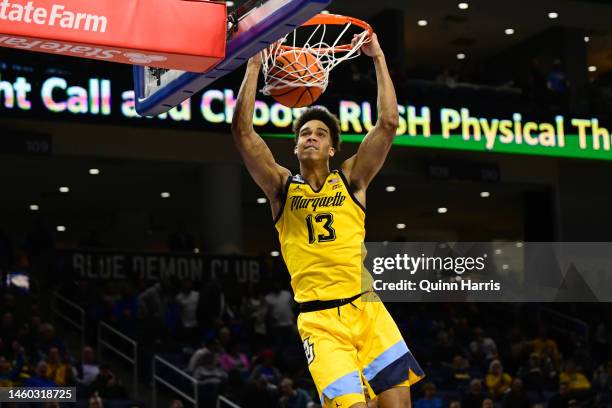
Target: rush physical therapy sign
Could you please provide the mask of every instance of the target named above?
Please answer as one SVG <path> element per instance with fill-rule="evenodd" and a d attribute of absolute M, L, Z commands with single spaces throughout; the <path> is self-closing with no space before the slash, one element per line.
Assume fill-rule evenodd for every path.
<path fill-rule="evenodd" d="M 23 50 L 65 55 L 130 64 L 142 65 L 196 72 L 206 72 L 225 57 L 226 21 L 226 4 L 205 1 L 161 0 L 0 0 L 0 46 Z"/>

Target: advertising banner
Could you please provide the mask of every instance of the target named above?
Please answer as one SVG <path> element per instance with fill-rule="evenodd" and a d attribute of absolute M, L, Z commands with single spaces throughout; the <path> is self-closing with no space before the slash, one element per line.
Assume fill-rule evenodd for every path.
<path fill-rule="evenodd" d="M 0 5 L 0 46 L 22 50 L 65 55 L 98 60 L 198 72 L 206 72 L 225 57 L 226 22 L 226 4 L 205 1 L 159 0 L 132 0 L 125 2 L 110 0 L 85 1 L 81 0 L 1 0 Z"/>

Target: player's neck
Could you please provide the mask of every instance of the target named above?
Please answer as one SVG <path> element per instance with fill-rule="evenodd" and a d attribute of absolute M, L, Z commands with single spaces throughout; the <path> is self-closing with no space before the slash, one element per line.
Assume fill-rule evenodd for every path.
<path fill-rule="evenodd" d="M 308 184 L 316 190 L 318 190 L 322 187 L 330 173 L 329 167 L 328 163 L 320 164 L 322 163 L 300 163 L 300 173 L 304 179 L 308 182 Z"/>

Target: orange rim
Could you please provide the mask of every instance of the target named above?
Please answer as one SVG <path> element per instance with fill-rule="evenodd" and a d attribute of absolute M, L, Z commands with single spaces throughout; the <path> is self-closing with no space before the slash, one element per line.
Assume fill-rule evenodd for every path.
<path fill-rule="evenodd" d="M 317 14 L 301 26 L 330 25 L 340 25 L 351 24 L 362 28 L 368 32 L 368 38 L 374 32 L 370 25 L 366 22 L 357 18 L 334 14 Z M 350 52 L 353 48 L 351 44 L 336 45 L 335 47 L 312 49 L 311 51 L 318 53 L 326 53 L 331 52 L 335 53 L 346 52 Z M 282 45 L 279 48 L 285 51 L 298 50 L 302 49 L 304 47 L 297 47 Z"/>

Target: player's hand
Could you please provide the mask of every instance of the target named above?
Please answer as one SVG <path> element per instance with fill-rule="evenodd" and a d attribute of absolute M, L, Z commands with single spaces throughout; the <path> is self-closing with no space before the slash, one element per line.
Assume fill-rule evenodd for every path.
<path fill-rule="evenodd" d="M 253 56 L 248 60 L 249 65 L 253 65 L 260 66 L 262 65 L 262 54 L 260 51 Z"/>
<path fill-rule="evenodd" d="M 384 55 L 379 43 L 376 33 L 372 33 L 368 41 L 363 44 L 361 48 L 361 52 L 368 56 L 373 58 Z M 352 42 L 353 45 L 355 45 L 359 39 L 359 35 L 354 35 Z"/>

